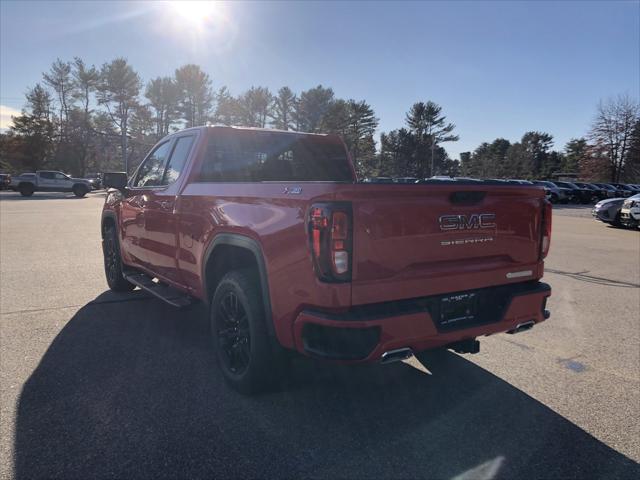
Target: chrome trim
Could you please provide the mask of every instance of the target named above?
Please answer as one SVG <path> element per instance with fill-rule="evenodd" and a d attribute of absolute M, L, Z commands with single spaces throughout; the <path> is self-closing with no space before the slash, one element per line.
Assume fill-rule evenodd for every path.
<path fill-rule="evenodd" d="M 532 329 L 535 324 L 535 320 L 531 320 L 529 321 L 517 324 L 515 328 L 506 332 L 509 334 L 514 334 L 523 332 Z"/>
<path fill-rule="evenodd" d="M 403 348 L 392 350 L 384 352 L 381 356 L 381 363 L 386 364 L 405 360 L 412 357 L 414 355 L 412 350 L 407 347 Z"/>

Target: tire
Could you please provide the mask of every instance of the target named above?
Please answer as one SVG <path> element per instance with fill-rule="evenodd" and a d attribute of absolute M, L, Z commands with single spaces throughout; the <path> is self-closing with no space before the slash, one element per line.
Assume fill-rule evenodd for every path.
<path fill-rule="evenodd" d="M 552 193 L 550 197 L 550 201 L 552 204 L 556 204 L 560 201 L 559 200 L 557 195 Z"/>
<path fill-rule="evenodd" d="M 89 191 L 88 187 L 86 187 L 82 185 L 74 185 L 72 190 L 75 196 L 79 198 L 81 198 L 85 196 Z"/>
<path fill-rule="evenodd" d="M 103 250 L 105 274 L 109 288 L 114 291 L 119 292 L 125 292 L 133 290 L 136 286 L 124 279 L 119 243 L 116 228 L 112 225 L 108 225 L 105 230 L 103 242 Z"/>
<path fill-rule="evenodd" d="M 26 183 L 28 184 L 23 184 L 19 185 L 18 189 L 21 195 L 25 197 L 29 197 L 32 196 L 35 190 L 33 185 Z"/>
<path fill-rule="evenodd" d="M 621 218 L 621 213 L 622 212 L 618 211 L 614 220 L 611 224 L 615 227 L 618 228 L 626 228 L 626 226 L 622 223 Z"/>
<path fill-rule="evenodd" d="M 234 389 L 243 394 L 253 394 L 277 388 L 285 373 L 287 360 L 285 351 L 271 338 L 267 329 L 261 290 L 258 282 L 251 270 L 236 270 L 226 274 L 217 286 L 211 302 L 210 315 L 211 333 L 219 365 L 226 380 Z"/>

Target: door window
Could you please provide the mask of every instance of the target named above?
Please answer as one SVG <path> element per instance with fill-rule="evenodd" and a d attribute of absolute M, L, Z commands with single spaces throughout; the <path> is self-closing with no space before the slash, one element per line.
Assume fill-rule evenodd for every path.
<path fill-rule="evenodd" d="M 177 139 L 170 159 L 167 166 L 164 176 L 163 185 L 170 185 L 176 181 L 184 167 L 194 140 L 194 135 L 184 136 Z"/>
<path fill-rule="evenodd" d="M 145 160 L 140 167 L 133 185 L 135 187 L 141 187 L 158 186 L 162 185 L 163 178 L 166 162 L 168 158 L 171 142 L 167 141 L 156 148 Z"/>

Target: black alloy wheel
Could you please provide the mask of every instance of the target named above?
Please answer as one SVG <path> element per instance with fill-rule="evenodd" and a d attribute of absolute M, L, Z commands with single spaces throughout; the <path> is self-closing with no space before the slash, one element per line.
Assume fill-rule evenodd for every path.
<path fill-rule="evenodd" d="M 235 292 L 230 290 L 226 292 L 218 304 L 215 313 L 217 319 L 216 324 L 218 343 L 218 347 L 220 350 L 220 356 L 225 368 L 235 375 L 242 375 L 248 368 L 251 356 L 251 343 L 250 332 L 247 313 Z"/>
<path fill-rule="evenodd" d="M 111 290 L 120 292 L 133 290 L 136 286 L 124 279 L 122 264 L 116 230 L 113 226 L 107 226 L 105 232 L 103 242 L 103 250 L 105 274 L 108 284 Z"/>
<path fill-rule="evenodd" d="M 213 295 L 210 305 L 210 320 L 213 346 L 216 350 L 217 358 L 225 380 L 236 390 L 245 394 L 253 394 L 279 388 L 287 370 L 288 356 L 276 339 L 269 334 L 267 322 L 272 320 L 267 316 L 262 298 L 263 292 L 255 271 L 247 268 L 228 272 L 220 281 Z"/>

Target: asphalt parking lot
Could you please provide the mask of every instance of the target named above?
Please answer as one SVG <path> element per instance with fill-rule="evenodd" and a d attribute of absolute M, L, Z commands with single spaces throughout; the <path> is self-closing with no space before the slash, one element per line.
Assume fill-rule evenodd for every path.
<path fill-rule="evenodd" d="M 98 192 L 80 200 L 65 194 L 37 194 L 25 199 L 14 193 L 0 192 L 0 435 L 0 477 L 5 478 L 137 478 L 190 477 L 452 478 L 640 478 L 640 298 L 640 232 L 614 229 L 591 219 L 588 207 L 558 207 L 554 213 L 552 244 L 545 280 L 552 285 L 551 318 L 531 331 L 513 336 L 503 334 L 481 340 L 482 353 L 470 357 L 451 354 L 444 362 L 425 368 L 415 362 L 384 366 L 340 367 L 298 359 L 283 391 L 249 398 L 228 389 L 216 367 L 201 306 L 179 312 L 137 291 L 119 296 L 108 291 L 103 275 L 98 219 L 103 198 Z"/>

